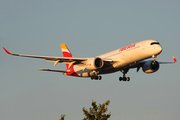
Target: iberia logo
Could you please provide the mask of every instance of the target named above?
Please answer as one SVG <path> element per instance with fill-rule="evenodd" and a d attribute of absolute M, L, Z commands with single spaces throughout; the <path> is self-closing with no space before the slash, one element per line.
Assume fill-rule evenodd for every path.
<path fill-rule="evenodd" d="M 132 44 L 132 45 L 127 46 L 120 49 L 119 52 L 121 52 L 128 49 L 135 47 L 136 44 Z"/>

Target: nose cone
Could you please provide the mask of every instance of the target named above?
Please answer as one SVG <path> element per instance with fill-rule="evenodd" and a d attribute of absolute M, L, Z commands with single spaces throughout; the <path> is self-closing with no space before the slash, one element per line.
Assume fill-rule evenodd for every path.
<path fill-rule="evenodd" d="M 158 53 L 159 55 L 162 51 L 162 48 L 159 44 L 157 47 L 156 45 L 156 50 Z"/>

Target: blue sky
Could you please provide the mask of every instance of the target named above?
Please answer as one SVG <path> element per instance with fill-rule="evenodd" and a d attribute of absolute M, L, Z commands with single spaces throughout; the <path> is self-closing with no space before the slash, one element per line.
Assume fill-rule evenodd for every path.
<path fill-rule="evenodd" d="M 135 0 L 116 0 L 112 1 L 106 0 L 93 0 L 89 1 L 81 0 L 72 1 L 64 0 L 53 0 L 55 1 L 41 0 L 37 1 L 33 0 L 29 1 L 17 0 L 0 0 L 0 48 L 5 47 L 10 51 L 15 53 L 39 55 L 62 56 L 61 50 L 59 44 L 66 43 L 74 57 L 92 57 L 114 50 L 133 43 L 148 39 L 154 39 L 160 42 L 163 48 L 163 52 L 158 57 L 157 61 L 172 61 L 172 55 L 176 56 L 177 60 L 179 59 L 179 51 L 180 18 L 179 7 L 180 1 L 176 0 Z M 180 89 L 179 72 L 179 62 L 171 65 L 161 65 L 158 72 L 151 74 L 144 74 L 141 69 L 137 74 L 135 69 L 130 70 L 127 75 L 131 77 L 131 82 L 119 82 L 118 78 L 123 75 L 120 71 L 112 74 L 104 75 L 102 81 L 92 81 L 87 78 L 80 78 L 64 76 L 60 73 L 46 72 L 37 71 L 40 68 L 61 69 L 65 69 L 65 64 L 59 64 L 53 68 L 53 63 L 38 59 L 17 57 L 8 55 L 1 48 L 0 53 L 0 118 L 4 120 L 50 120 L 48 119 L 58 120 L 61 114 L 65 114 L 67 120 L 74 120 L 83 119 L 82 107 L 90 108 L 92 100 L 102 103 L 110 99 L 109 111 L 112 115 L 110 119 L 115 120 L 119 119 L 134 120 L 144 119 L 149 120 L 155 119 L 162 120 L 179 120 L 180 116 L 180 97 L 179 93 Z"/>

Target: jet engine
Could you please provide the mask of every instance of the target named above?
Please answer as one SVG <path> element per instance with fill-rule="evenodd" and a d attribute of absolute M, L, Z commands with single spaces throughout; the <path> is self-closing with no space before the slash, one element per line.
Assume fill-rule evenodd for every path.
<path fill-rule="evenodd" d="M 156 72 L 159 68 L 159 63 L 156 61 L 151 60 L 146 62 L 145 63 L 142 68 L 143 72 L 147 73 L 151 73 Z"/>
<path fill-rule="evenodd" d="M 102 59 L 97 57 L 95 58 L 89 59 L 86 65 L 86 68 L 89 70 L 95 70 L 103 67 L 104 63 Z"/>

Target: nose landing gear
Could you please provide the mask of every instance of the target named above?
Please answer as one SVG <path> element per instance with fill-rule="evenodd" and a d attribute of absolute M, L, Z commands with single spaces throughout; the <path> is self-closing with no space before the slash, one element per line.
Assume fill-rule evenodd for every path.
<path fill-rule="evenodd" d="M 119 81 L 130 81 L 130 77 L 119 77 Z"/>

